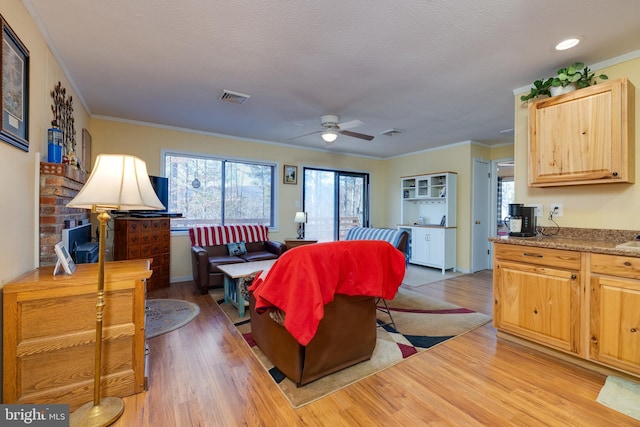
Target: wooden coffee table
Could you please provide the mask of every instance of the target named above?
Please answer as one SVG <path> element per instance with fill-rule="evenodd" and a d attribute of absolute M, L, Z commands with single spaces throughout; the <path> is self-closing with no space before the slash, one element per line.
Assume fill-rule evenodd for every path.
<path fill-rule="evenodd" d="M 276 260 L 277 259 L 249 262 L 230 264 L 218 265 L 218 269 L 224 273 L 224 299 L 226 303 L 229 303 L 237 307 L 239 316 L 243 317 L 245 313 L 245 305 L 249 304 L 243 297 L 238 286 L 240 279 L 257 271 L 265 270 L 269 270 Z"/>

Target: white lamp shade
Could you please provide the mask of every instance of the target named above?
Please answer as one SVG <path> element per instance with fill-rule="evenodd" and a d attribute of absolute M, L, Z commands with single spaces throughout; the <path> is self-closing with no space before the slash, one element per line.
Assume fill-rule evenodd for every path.
<path fill-rule="evenodd" d="M 296 212 L 294 220 L 295 223 L 304 223 L 306 220 L 306 216 L 304 212 Z"/>
<path fill-rule="evenodd" d="M 322 138 L 325 142 L 330 143 L 334 142 L 336 139 L 338 135 L 336 131 L 333 128 L 329 127 L 322 134 Z"/>
<path fill-rule="evenodd" d="M 90 209 L 94 211 L 119 210 L 161 210 L 165 209 L 155 193 L 148 176 L 145 162 L 135 156 L 125 155 L 104 155 L 98 155 L 93 169 L 87 181 L 76 197 L 67 204 L 68 207 Z"/>

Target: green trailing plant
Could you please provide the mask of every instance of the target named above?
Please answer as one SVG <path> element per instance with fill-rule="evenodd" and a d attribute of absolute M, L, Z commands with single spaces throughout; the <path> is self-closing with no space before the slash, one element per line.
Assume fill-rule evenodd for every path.
<path fill-rule="evenodd" d="M 521 98 L 522 101 L 527 101 L 531 99 L 546 95 L 546 96 L 550 96 L 550 91 L 549 89 L 554 78 L 550 78 L 546 80 L 537 80 L 533 82 L 533 86 L 530 91 L 527 95 L 522 95 Z"/>
<path fill-rule="evenodd" d="M 593 72 L 587 67 L 585 66 L 581 74 L 581 78 L 577 82 L 578 88 L 582 88 L 597 84 L 596 79 L 607 80 L 608 76 L 604 74 L 597 75 Z"/>
<path fill-rule="evenodd" d="M 608 76 L 604 74 L 597 75 L 581 62 L 576 62 L 568 67 L 559 69 L 556 76 L 543 80 L 537 80 L 533 83 L 534 87 L 532 87 L 529 93 L 521 96 L 521 100 L 524 101 L 546 95 L 550 97 L 550 87 L 564 87 L 570 84 L 575 83 L 578 89 L 597 84 L 596 79 L 607 80 Z"/>

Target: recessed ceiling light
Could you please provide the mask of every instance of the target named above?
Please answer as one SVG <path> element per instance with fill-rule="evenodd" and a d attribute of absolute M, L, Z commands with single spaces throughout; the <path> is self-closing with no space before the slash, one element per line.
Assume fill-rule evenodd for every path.
<path fill-rule="evenodd" d="M 572 37 L 574 38 L 569 38 L 562 41 L 555 46 L 555 49 L 560 51 L 569 49 L 573 47 L 574 47 L 580 43 L 581 39 L 576 37 Z"/>

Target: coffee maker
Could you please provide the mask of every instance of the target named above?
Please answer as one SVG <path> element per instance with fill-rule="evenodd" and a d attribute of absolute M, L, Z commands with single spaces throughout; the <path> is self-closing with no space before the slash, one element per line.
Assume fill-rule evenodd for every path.
<path fill-rule="evenodd" d="M 536 207 L 526 207 L 521 204 L 509 204 L 509 216 L 505 220 L 510 231 L 508 236 L 519 237 L 532 237 L 536 235 L 537 230 L 536 217 L 535 215 Z"/>

